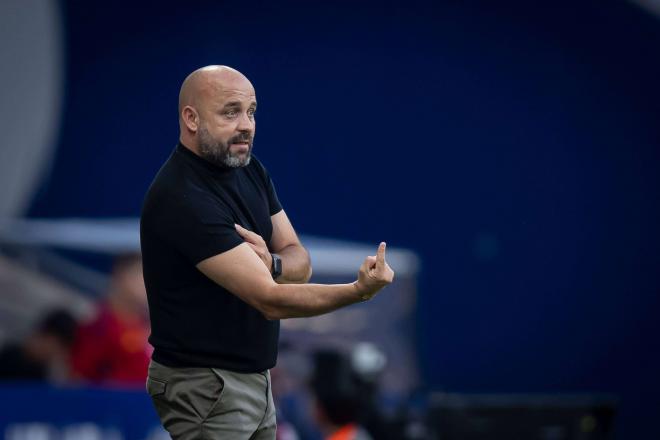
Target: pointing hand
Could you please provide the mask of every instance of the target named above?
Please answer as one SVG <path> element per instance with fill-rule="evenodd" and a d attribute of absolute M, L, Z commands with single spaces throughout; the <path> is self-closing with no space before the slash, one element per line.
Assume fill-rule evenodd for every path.
<path fill-rule="evenodd" d="M 395 274 L 388 264 L 385 259 L 386 243 L 382 241 L 378 248 L 376 256 L 367 256 L 359 270 L 358 279 L 354 284 L 360 296 L 363 300 L 371 299 L 375 294 L 388 284 L 392 283 Z"/>

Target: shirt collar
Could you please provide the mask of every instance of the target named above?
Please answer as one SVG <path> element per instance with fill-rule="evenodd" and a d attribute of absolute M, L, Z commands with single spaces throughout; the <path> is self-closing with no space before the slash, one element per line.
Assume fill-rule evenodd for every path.
<path fill-rule="evenodd" d="M 176 148 L 176 152 L 182 155 L 190 163 L 197 168 L 201 168 L 216 175 L 222 175 L 224 176 L 232 174 L 236 169 L 222 165 L 217 165 L 210 162 L 199 156 L 189 148 L 179 141 Z"/>

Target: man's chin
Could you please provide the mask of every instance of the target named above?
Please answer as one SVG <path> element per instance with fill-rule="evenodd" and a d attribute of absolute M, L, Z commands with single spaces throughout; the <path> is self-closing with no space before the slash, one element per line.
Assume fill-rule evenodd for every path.
<path fill-rule="evenodd" d="M 226 166 L 233 168 L 238 168 L 246 166 L 251 162 L 251 156 L 250 152 L 245 152 L 247 153 L 233 154 L 225 158 L 224 162 Z"/>

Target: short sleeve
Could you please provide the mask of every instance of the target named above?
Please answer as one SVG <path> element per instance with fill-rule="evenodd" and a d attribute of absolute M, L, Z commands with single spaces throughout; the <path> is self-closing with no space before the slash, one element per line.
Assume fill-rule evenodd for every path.
<path fill-rule="evenodd" d="M 283 208 L 280 202 L 278 197 L 272 180 L 268 174 L 266 174 L 267 180 L 267 190 L 269 206 L 270 214 L 271 216 L 280 212 Z"/>
<path fill-rule="evenodd" d="M 281 204 L 277 195 L 273 181 L 270 176 L 268 172 L 261 162 L 255 157 L 255 163 L 257 172 L 260 176 L 261 181 L 264 182 L 266 192 L 268 200 L 269 208 L 269 213 L 271 216 L 280 212 L 283 208 Z"/>
<path fill-rule="evenodd" d="M 173 206 L 170 212 L 164 214 L 159 229 L 161 238 L 172 244 L 185 258 L 195 264 L 215 255 L 225 252 L 245 242 L 235 230 L 234 221 L 229 210 L 217 200 L 211 200 L 204 195 L 199 198 L 185 197 Z"/>

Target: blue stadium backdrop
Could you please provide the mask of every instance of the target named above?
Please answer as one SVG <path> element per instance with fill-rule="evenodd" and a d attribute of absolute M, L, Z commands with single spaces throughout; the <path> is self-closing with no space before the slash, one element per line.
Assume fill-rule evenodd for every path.
<path fill-rule="evenodd" d="M 630 3 L 601 1 L 410 2 L 173 2 L 61 2 L 66 42 L 66 92 L 57 154 L 28 212 L 34 217 L 137 216 L 146 187 L 177 141 L 176 103 L 179 84 L 188 72 L 205 64 L 226 63 L 244 72 L 256 86 L 259 105 L 255 151 L 272 173 L 286 210 L 300 232 L 377 243 L 381 240 L 417 250 L 424 259 L 418 311 L 418 338 L 426 389 L 490 392 L 612 392 L 622 399 L 618 431 L 631 439 L 660 430 L 651 420 L 660 413 L 659 397 L 660 215 L 660 84 L 660 21 Z"/>

